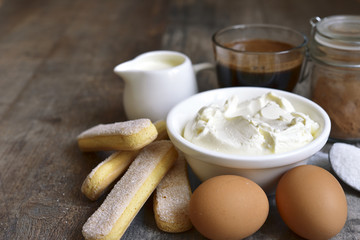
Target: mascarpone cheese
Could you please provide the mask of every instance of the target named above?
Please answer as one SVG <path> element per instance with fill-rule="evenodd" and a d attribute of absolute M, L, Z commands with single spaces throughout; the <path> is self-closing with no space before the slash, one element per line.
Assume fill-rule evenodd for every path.
<path fill-rule="evenodd" d="M 308 115 L 296 111 L 293 106 L 288 100 L 273 93 L 269 93 L 247 101 L 241 102 L 237 96 L 233 96 L 227 100 L 223 106 L 215 105 L 206 106 L 199 110 L 195 118 L 186 124 L 183 135 L 185 139 L 199 146 L 220 152 L 233 154 L 250 155 L 262 155 L 287 152 L 301 147 L 312 141 L 317 135 L 319 128 L 319 124 L 311 119 Z"/>

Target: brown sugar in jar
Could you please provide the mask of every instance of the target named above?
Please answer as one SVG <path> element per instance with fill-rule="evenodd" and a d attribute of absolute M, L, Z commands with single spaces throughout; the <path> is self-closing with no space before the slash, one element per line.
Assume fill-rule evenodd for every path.
<path fill-rule="evenodd" d="M 312 60 L 311 89 L 311 99 L 320 105 L 328 114 L 331 120 L 332 126 L 330 137 L 337 140 L 360 141 L 360 16 L 354 16 L 346 15 L 344 16 L 334 16 L 323 18 L 313 18 L 311 22 L 313 26 L 313 30 L 309 47 L 310 62 Z"/>
<path fill-rule="evenodd" d="M 319 104 L 329 114 L 332 124 L 331 137 L 336 139 L 355 140 L 360 139 L 360 71 L 356 74 L 348 71 L 321 66 L 317 66 L 317 69 L 313 73 L 313 79 L 317 80 L 313 81 L 312 92 L 312 100 Z"/>

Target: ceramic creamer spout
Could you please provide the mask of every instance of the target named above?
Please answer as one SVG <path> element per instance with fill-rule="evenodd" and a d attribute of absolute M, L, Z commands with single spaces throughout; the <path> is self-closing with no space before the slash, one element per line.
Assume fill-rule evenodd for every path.
<path fill-rule="evenodd" d="M 140 70 L 136 69 L 136 62 L 133 60 L 129 60 L 129 61 L 122 63 L 118 65 L 114 68 L 114 73 L 119 76 L 125 81 L 129 80 L 130 79 L 135 78 L 139 71 Z"/>

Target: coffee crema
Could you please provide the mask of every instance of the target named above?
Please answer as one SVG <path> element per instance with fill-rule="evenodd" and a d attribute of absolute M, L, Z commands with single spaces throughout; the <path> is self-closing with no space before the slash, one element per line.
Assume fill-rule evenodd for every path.
<path fill-rule="evenodd" d="M 253 40 L 248 40 L 232 42 L 224 44 L 222 45 L 226 48 L 236 50 L 231 52 L 227 51 L 219 52 L 217 54 L 217 71 L 220 87 L 243 86 L 255 86 L 275 88 L 292 91 L 298 81 L 303 60 L 303 54 L 299 51 L 287 52 L 296 47 L 284 42 L 262 39 L 255 39 Z"/>
<path fill-rule="evenodd" d="M 290 44 L 282 42 L 270 40 L 262 39 L 252 39 L 254 40 L 250 40 L 238 41 L 230 43 L 224 44 L 224 46 L 232 49 L 240 51 L 253 52 L 280 52 L 289 50 L 293 48 L 294 48 L 294 46 Z"/>

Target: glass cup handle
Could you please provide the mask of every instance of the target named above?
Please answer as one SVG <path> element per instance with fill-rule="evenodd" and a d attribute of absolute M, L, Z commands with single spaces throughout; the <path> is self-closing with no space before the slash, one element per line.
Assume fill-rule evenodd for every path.
<path fill-rule="evenodd" d="M 307 79 L 309 75 L 308 63 L 312 61 L 311 60 L 309 53 L 309 51 L 310 50 L 306 49 L 304 58 L 302 66 L 300 71 L 299 82 L 300 83 L 304 82 L 306 78 Z"/>

